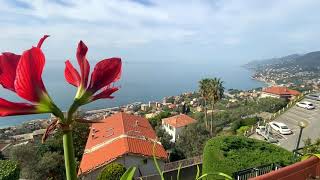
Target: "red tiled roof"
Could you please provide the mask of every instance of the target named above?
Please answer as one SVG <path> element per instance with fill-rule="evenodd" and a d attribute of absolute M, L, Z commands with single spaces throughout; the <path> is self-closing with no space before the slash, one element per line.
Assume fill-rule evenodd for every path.
<path fill-rule="evenodd" d="M 184 114 L 180 114 L 178 115 L 167 118 L 165 118 L 162 120 L 164 124 L 168 124 L 172 126 L 177 128 L 185 126 L 196 122 L 197 121 L 188 116 Z"/>
<path fill-rule="evenodd" d="M 130 115 L 125 113 L 117 113 L 103 120 L 102 119 L 103 123 L 98 123 L 92 124 L 88 138 L 84 154 L 81 161 L 80 166 L 79 173 L 85 173 L 100 167 L 124 155 L 129 154 L 133 154 L 143 156 L 153 156 L 153 146 L 156 139 L 156 135 L 154 131 L 149 123 L 147 119 L 139 116 Z M 156 146 L 155 156 L 159 158 L 166 159 L 168 155 L 162 145 L 157 143 Z"/>
<path fill-rule="evenodd" d="M 301 93 L 295 90 L 288 89 L 287 87 L 278 87 L 272 86 L 274 87 L 268 87 L 264 89 L 263 88 L 263 92 L 270 93 L 270 94 L 283 95 L 293 95 L 295 96 L 300 94 Z"/>

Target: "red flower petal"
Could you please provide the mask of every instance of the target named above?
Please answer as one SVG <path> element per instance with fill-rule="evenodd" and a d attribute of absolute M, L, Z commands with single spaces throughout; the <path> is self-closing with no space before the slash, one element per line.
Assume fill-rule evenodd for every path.
<path fill-rule="evenodd" d="M 98 99 L 108 98 L 112 98 L 114 97 L 110 95 L 112 94 L 118 90 L 120 88 L 116 87 L 111 87 L 113 88 L 108 87 L 104 89 L 103 88 L 102 92 L 101 92 L 98 94 L 93 96 L 93 100 L 91 101 L 94 101 Z"/>
<path fill-rule="evenodd" d="M 39 41 L 37 47 L 37 48 L 41 48 L 42 45 L 44 41 L 48 36 L 49 38 L 49 35 L 44 35 Z"/>
<path fill-rule="evenodd" d="M 39 102 L 41 97 L 44 91 L 46 94 L 46 90 L 45 88 L 41 77 L 45 62 L 45 57 L 41 50 L 41 49 L 33 47 L 33 48 L 24 52 L 21 57 L 17 67 L 15 85 L 15 89 L 18 95 L 23 98 L 32 102 Z"/>
<path fill-rule="evenodd" d="M 39 113 L 38 111 L 37 113 L 37 109 L 36 105 L 34 105 L 26 103 L 17 103 L 8 101 L 2 98 L 0 98 L 0 116 L 8 116 L 17 115 L 32 114 Z"/>
<path fill-rule="evenodd" d="M 90 69 L 90 66 L 88 61 L 86 57 L 86 54 L 88 50 L 87 46 L 81 41 L 80 41 L 78 45 L 77 51 L 76 55 L 78 63 L 80 67 L 81 75 L 81 82 L 82 86 L 86 88 L 87 86 Z"/>
<path fill-rule="evenodd" d="M 74 86 L 78 87 L 80 84 L 81 80 L 80 76 L 78 72 L 73 66 L 68 59 L 65 63 L 66 64 L 65 71 L 64 70 L 65 77 L 68 83 L 69 83 Z"/>
<path fill-rule="evenodd" d="M 16 70 L 19 60 L 21 56 L 11 53 L 7 52 L 0 55 L 0 84 L 5 88 L 15 92 L 14 83 L 14 81 L 16 77 Z"/>
<path fill-rule="evenodd" d="M 120 78 L 122 65 L 121 60 L 120 58 L 109 58 L 111 59 L 107 59 L 103 60 L 98 63 L 97 63 L 91 76 L 91 82 L 90 80 L 89 90 L 93 93 L 94 93 L 100 89 L 108 86 L 113 82 L 117 81 Z"/>

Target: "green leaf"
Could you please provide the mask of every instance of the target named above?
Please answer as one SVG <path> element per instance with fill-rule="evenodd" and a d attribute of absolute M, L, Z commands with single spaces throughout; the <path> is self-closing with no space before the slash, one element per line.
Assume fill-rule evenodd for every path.
<path fill-rule="evenodd" d="M 319 158 L 320 158 L 320 154 L 307 154 L 302 156 L 301 161 L 305 160 L 313 156 L 315 156 Z"/>
<path fill-rule="evenodd" d="M 234 179 L 230 176 L 224 173 L 220 172 L 216 173 L 208 173 L 204 174 L 195 180 L 199 180 L 210 175 L 219 176 L 225 177 L 226 180 L 232 180 Z"/>
<path fill-rule="evenodd" d="M 154 142 L 153 149 L 153 157 L 154 163 L 158 172 L 161 177 L 161 180 L 165 180 L 163 174 L 163 173 L 160 168 L 156 159 L 155 153 L 156 143 L 157 142 Z"/>
<path fill-rule="evenodd" d="M 198 164 L 197 167 L 197 173 L 195 179 L 198 179 L 200 175 L 200 169 Z"/>
<path fill-rule="evenodd" d="M 180 172 L 182 164 L 180 162 L 178 169 L 177 176 L 177 180 L 181 179 L 180 178 Z"/>
<path fill-rule="evenodd" d="M 126 170 L 126 171 L 122 176 L 120 180 L 132 180 L 135 173 L 136 167 L 130 167 L 130 168 Z"/>

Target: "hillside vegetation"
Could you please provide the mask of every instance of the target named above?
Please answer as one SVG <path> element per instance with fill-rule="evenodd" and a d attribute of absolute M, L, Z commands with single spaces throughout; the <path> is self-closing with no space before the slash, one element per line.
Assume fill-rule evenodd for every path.
<path fill-rule="evenodd" d="M 246 67 L 254 69 L 258 69 L 263 68 L 267 66 L 273 66 L 276 68 L 281 68 L 285 67 L 288 68 L 293 67 L 297 67 L 302 68 L 298 70 L 301 71 L 310 71 L 319 70 L 320 66 L 320 51 L 314 51 L 316 52 L 312 52 L 300 55 L 298 54 L 294 54 L 282 57 L 260 60 L 256 60 L 249 63 L 245 65 Z"/>
<path fill-rule="evenodd" d="M 222 172 L 231 175 L 235 172 L 245 169 L 258 166 L 265 165 L 272 163 L 277 163 L 282 166 L 285 166 L 294 163 L 293 158 L 293 153 L 275 145 L 261 141 L 240 136 L 220 136 L 210 139 L 206 144 L 203 155 L 204 156 L 203 165 L 203 173 L 216 172 Z M 211 177 L 213 179 L 215 178 Z"/>

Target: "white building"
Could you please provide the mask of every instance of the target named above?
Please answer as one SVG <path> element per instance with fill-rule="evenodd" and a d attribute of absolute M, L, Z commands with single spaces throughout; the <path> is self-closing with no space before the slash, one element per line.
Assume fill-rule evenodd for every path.
<path fill-rule="evenodd" d="M 190 117 L 184 114 L 181 114 L 167 118 L 162 119 L 162 127 L 166 132 L 172 136 L 172 137 L 171 141 L 174 142 L 179 138 L 179 135 L 184 127 L 190 124 L 196 123 L 197 121 Z"/>

